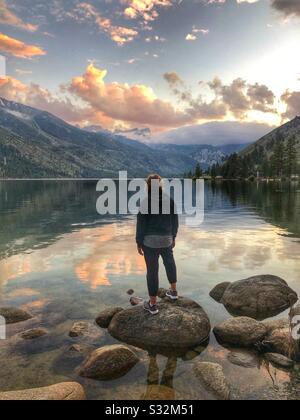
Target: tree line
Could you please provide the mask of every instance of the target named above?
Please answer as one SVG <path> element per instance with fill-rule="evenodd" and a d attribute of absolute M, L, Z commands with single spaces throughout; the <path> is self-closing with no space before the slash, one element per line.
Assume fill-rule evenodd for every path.
<path fill-rule="evenodd" d="M 232 154 L 223 162 L 212 165 L 207 171 L 202 171 L 200 164 L 197 164 L 195 170 L 185 174 L 187 177 L 196 179 L 205 176 L 209 176 L 213 178 L 222 177 L 225 179 L 246 179 L 254 177 L 277 178 L 289 178 L 300 174 L 300 163 L 298 159 L 298 155 L 295 137 L 292 137 L 285 143 L 281 137 L 278 141 L 274 142 L 273 152 L 268 153 L 263 146 L 256 145 L 255 149 L 250 153 L 244 156 L 236 153 Z"/>

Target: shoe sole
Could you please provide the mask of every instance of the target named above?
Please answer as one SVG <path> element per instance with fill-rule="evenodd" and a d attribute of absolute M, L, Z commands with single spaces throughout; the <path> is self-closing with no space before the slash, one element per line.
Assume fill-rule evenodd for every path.
<path fill-rule="evenodd" d="M 156 311 L 155 312 L 148 309 L 144 307 L 144 310 L 148 312 L 152 315 L 156 315 L 160 313 L 159 312 L 158 310 Z"/>
<path fill-rule="evenodd" d="M 174 301 L 179 299 L 179 297 L 177 296 L 175 297 L 168 294 L 166 294 L 166 297 L 170 298 L 171 300 L 175 300 Z"/>

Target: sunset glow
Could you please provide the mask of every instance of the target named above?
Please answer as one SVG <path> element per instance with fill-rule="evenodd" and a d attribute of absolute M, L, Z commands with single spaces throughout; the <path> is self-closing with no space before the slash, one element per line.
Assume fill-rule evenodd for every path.
<path fill-rule="evenodd" d="M 188 1 L 166 0 L 119 0 L 112 2 L 83 1 L 77 0 L 40 2 L 23 0 L 0 1 L 0 51 L 7 59 L 7 77 L 0 80 L 0 96 L 49 111 L 71 123 L 82 126 L 99 125 L 106 129 L 148 128 L 154 133 L 215 121 L 237 121 L 241 123 L 265 123 L 271 127 L 300 114 L 299 91 L 300 58 L 297 52 L 300 34 L 299 25 L 300 10 L 293 1 L 261 0 L 229 0 L 219 1 L 197 0 Z"/>

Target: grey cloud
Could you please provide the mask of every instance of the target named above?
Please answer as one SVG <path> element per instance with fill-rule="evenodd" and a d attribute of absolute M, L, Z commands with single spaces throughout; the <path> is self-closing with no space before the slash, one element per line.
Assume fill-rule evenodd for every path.
<path fill-rule="evenodd" d="M 272 7 L 282 13 L 286 16 L 290 16 L 295 15 L 300 17 L 300 1 L 298 0 L 272 0 Z"/>
<path fill-rule="evenodd" d="M 180 77 L 177 73 L 166 73 L 164 77 L 173 93 L 181 103 L 185 104 L 187 113 L 196 119 L 221 119 L 225 117 L 230 113 L 236 118 L 241 119 L 245 119 L 250 111 L 260 111 L 266 113 L 276 113 L 275 104 L 275 95 L 266 85 L 254 84 L 250 84 L 241 78 L 237 78 L 227 85 L 223 83 L 221 79 L 217 78 L 207 83 L 201 83 L 202 87 L 208 87 L 214 95 L 214 98 L 208 103 L 200 93 L 196 98 L 186 86 Z"/>
<path fill-rule="evenodd" d="M 229 121 L 225 122 L 214 122 L 204 123 L 206 124 L 188 126 L 157 135 L 152 138 L 152 142 L 159 143 L 183 144 L 206 145 L 211 145 L 216 146 L 232 144 L 247 144 L 257 140 L 271 131 L 273 127 L 271 127 L 267 124 Z"/>
<path fill-rule="evenodd" d="M 287 91 L 281 96 L 281 100 L 287 105 L 287 109 L 285 113 L 283 114 L 283 118 L 293 119 L 294 117 L 299 116 L 300 116 L 300 92 L 295 92 Z"/>
<path fill-rule="evenodd" d="M 175 86 L 179 84 L 182 84 L 183 82 L 180 76 L 175 72 L 164 73 L 164 78 L 170 86 Z"/>

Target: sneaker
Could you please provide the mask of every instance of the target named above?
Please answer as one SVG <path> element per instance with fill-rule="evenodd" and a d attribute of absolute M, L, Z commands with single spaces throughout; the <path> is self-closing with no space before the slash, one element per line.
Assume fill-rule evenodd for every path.
<path fill-rule="evenodd" d="M 157 307 L 157 305 L 151 305 L 150 302 L 145 302 L 144 305 L 144 310 L 149 312 L 152 315 L 156 315 L 160 312 L 159 311 Z"/>
<path fill-rule="evenodd" d="M 178 292 L 176 291 L 174 291 L 170 289 L 166 294 L 166 297 L 170 298 L 172 300 L 178 300 Z"/>

